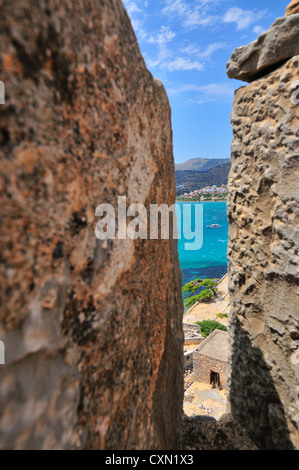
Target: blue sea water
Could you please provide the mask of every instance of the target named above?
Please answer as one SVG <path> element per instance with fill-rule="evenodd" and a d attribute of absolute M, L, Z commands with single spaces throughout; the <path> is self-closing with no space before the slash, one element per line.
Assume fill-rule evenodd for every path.
<path fill-rule="evenodd" d="M 183 276 L 183 284 L 192 280 L 197 277 L 206 278 L 220 278 L 227 273 L 227 253 L 228 231 L 227 207 L 226 202 L 203 202 L 205 203 L 176 203 L 180 206 L 181 212 L 181 222 L 183 219 L 183 204 L 189 204 L 192 206 L 199 204 L 203 205 L 203 244 L 201 248 L 195 251 L 191 250 L 186 250 L 185 245 L 188 241 L 183 238 L 178 241 L 178 245 L 180 264 Z M 211 224 L 218 224 L 222 227 L 218 229 L 211 229 L 206 227 Z M 192 207 L 192 215 L 191 222 L 194 227 L 195 211 Z"/>

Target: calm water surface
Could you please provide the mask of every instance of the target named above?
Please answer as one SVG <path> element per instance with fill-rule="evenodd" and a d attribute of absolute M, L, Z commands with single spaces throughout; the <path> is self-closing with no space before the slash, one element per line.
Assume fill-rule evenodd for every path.
<path fill-rule="evenodd" d="M 203 205 L 203 244 L 202 248 L 196 251 L 186 251 L 184 246 L 186 241 L 182 238 L 178 243 L 180 264 L 183 275 L 183 284 L 197 277 L 208 278 L 220 278 L 227 273 L 227 253 L 228 231 L 227 206 L 226 202 L 206 202 L 202 203 L 177 203 L 181 208 L 182 213 L 182 204 L 189 204 L 192 206 L 199 204 Z M 218 229 L 210 229 L 206 227 L 211 224 L 218 224 L 222 227 Z M 195 213 L 192 209 L 192 223 L 194 225 Z"/>

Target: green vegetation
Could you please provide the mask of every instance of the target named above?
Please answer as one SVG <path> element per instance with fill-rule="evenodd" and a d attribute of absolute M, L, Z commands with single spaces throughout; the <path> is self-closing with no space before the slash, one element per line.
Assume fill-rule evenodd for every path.
<path fill-rule="evenodd" d="M 216 295 L 218 291 L 217 287 L 218 281 L 217 279 L 196 279 L 187 283 L 183 286 L 183 290 L 185 306 L 188 307 L 194 306 L 193 305 L 198 302 L 205 302 L 210 300 Z"/>
<path fill-rule="evenodd" d="M 216 316 L 219 317 L 220 319 L 227 318 L 228 318 L 228 314 L 224 313 L 220 313 Z"/>
<path fill-rule="evenodd" d="M 212 320 L 203 320 L 205 321 L 198 322 L 195 324 L 199 325 L 201 335 L 205 338 L 209 336 L 212 332 L 218 329 L 218 330 L 227 331 L 227 327 L 216 321 Z"/>

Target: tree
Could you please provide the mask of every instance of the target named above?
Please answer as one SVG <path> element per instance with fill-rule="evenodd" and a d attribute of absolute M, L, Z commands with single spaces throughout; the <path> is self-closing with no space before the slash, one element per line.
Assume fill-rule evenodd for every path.
<path fill-rule="evenodd" d="M 216 294 L 217 296 L 218 288 L 217 290 L 218 280 L 216 279 L 196 279 L 187 283 L 183 286 L 183 290 L 185 305 L 186 307 L 190 307 L 198 302 L 205 302 L 211 300 Z"/>
<path fill-rule="evenodd" d="M 212 320 L 205 320 L 201 322 L 196 322 L 197 325 L 199 325 L 201 335 L 205 338 L 209 336 L 212 332 L 218 329 L 218 330 L 227 331 L 227 327 L 216 321 Z"/>

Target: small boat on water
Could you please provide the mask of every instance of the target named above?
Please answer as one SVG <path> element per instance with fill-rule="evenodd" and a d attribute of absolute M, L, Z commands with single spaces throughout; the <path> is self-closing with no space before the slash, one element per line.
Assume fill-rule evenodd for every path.
<path fill-rule="evenodd" d="M 221 225 L 217 224 L 210 224 L 212 225 L 208 225 L 207 228 L 213 229 L 217 229 L 221 228 Z"/>

